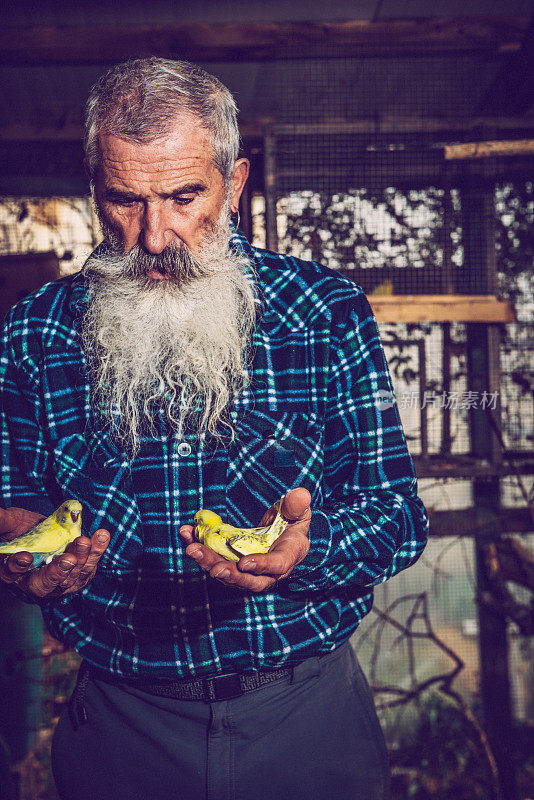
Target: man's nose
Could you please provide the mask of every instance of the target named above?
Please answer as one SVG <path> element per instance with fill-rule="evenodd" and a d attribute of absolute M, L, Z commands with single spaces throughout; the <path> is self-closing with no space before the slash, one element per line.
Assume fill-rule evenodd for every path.
<path fill-rule="evenodd" d="M 143 245 L 147 251 L 153 254 L 159 254 L 173 241 L 173 234 L 172 229 L 168 227 L 164 209 L 160 203 L 155 203 L 147 202 L 143 217 L 142 230 Z"/>

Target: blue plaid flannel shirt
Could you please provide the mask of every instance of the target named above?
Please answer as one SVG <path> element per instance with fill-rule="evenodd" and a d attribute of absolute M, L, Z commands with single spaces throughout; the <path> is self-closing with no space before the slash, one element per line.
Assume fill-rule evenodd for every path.
<path fill-rule="evenodd" d="M 76 649 L 86 660 L 120 676 L 158 679 L 279 667 L 331 650 L 349 637 L 372 606 L 372 588 L 412 564 L 425 547 L 428 523 L 424 508 L 416 493 L 416 479 L 395 402 L 378 402 L 392 387 L 377 326 L 364 292 L 349 280 L 317 264 L 252 248 L 238 231 L 230 246 L 247 254 L 254 271 L 261 316 L 255 329 L 249 387 L 236 399 L 231 411 L 237 438 L 227 447 L 210 448 L 191 435 L 179 440 L 171 433 L 144 439 L 139 453 L 132 462 L 114 443 L 93 412 L 78 328 L 86 294 L 82 274 L 52 282 L 19 303 L 6 318 L 1 355 L 2 419 L 2 495 L 4 507 L 17 506 L 49 514 L 64 498 L 75 497 L 84 505 L 83 530 L 90 536 L 99 526 L 109 529 L 112 540 L 90 584 L 77 594 L 40 603 L 50 633 Z M 185 552 L 178 530 L 201 507 L 212 509 L 234 525 L 257 526 L 265 509 L 296 485 L 306 487 L 313 496 L 309 554 L 290 576 L 265 593 L 248 594 L 211 579 Z"/>

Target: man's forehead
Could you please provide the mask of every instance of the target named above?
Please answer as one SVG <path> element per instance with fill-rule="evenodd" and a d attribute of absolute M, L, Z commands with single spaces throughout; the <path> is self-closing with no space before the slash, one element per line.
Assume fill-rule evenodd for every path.
<path fill-rule="evenodd" d="M 207 165 L 214 164 L 214 151 L 210 133 L 197 117 L 185 113 L 178 115 L 164 132 L 146 142 L 138 142 L 104 130 L 99 134 L 99 147 L 101 159 L 109 167 L 133 164 L 161 165 L 162 169 L 167 169 L 170 163 L 180 163 L 192 165 L 197 162 Z"/>

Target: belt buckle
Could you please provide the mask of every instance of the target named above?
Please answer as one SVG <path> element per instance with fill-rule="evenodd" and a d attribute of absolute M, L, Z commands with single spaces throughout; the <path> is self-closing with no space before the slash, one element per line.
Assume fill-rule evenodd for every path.
<path fill-rule="evenodd" d="M 216 676 L 204 679 L 204 692 L 206 702 L 218 701 L 231 699 L 245 694 L 240 684 L 239 675 L 236 673 Z"/>

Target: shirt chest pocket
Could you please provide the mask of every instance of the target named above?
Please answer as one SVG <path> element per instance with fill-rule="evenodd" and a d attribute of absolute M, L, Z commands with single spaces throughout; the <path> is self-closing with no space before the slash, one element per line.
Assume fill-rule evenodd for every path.
<path fill-rule="evenodd" d="M 53 449 L 53 467 L 54 477 L 63 498 L 72 497 L 79 500 L 83 504 L 82 527 L 84 535 L 91 535 L 100 527 L 106 528 L 111 533 L 111 541 L 100 562 L 101 567 L 120 572 L 136 569 L 141 557 L 143 541 L 142 528 L 132 488 L 130 466 L 127 458 L 114 449 L 110 443 L 96 434 L 74 434 L 55 441 Z"/>
<path fill-rule="evenodd" d="M 226 495 L 228 518 L 232 523 L 247 526 L 257 526 L 266 509 L 291 489 L 301 485 L 310 491 L 313 503 L 320 504 L 323 466 L 323 441 L 322 428 L 316 416 L 294 412 L 253 410 L 245 412 L 235 423 L 236 438 L 229 449 Z"/>

